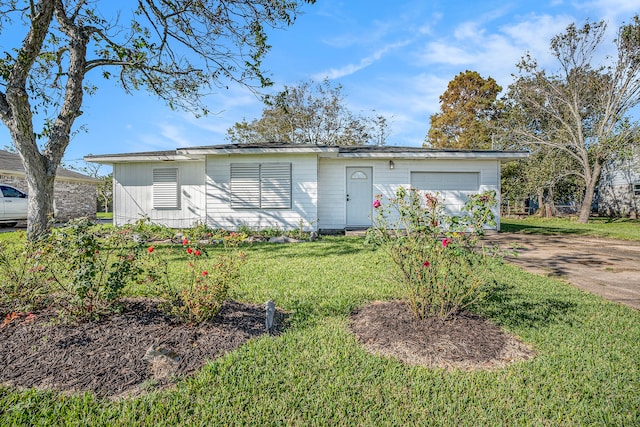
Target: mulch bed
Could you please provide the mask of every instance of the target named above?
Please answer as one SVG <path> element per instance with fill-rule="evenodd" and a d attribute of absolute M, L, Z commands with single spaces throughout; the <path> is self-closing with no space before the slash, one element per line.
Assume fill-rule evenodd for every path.
<path fill-rule="evenodd" d="M 436 318 L 416 319 L 406 305 L 399 301 L 374 302 L 357 310 L 352 313 L 350 326 L 357 339 L 368 351 L 382 356 L 393 357 L 407 364 L 450 369 L 456 368 L 465 370 L 501 368 L 516 361 L 530 359 L 535 354 L 531 348 L 512 336 L 504 332 L 496 325 L 479 316 L 466 312 L 460 314 L 454 320 L 442 321 Z"/>
<path fill-rule="evenodd" d="M 230 352 L 251 339 L 265 334 L 265 306 L 227 301 L 216 319 L 199 325 L 183 324 L 163 314 L 157 307 L 157 301 L 146 299 L 125 300 L 123 312 L 96 322 L 88 322 L 75 325 L 52 324 L 50 316 L 41 313 L 34 319 L 18 318 L 0 329 L 0 384 L 18 387 L 32 387 L 73 392 L 93 391 L 99 397 L 116 398 L 134 396 L 146 391 L 170 386 L 179 378 L 197 371 L 209 360 Z M 397 359 L 408 364 L 449 369 L 458 368 L 467 370 L 500 368 L 510 363 L 531 358 L 535 354 L 529 347 L 485 319 L 469 313 L 463 313 L 454 320 L 445 322 L 431 318 L 420 321 L 415 319 L 404 303 L 398 301 L 374 302 L 357 310 L 350 317 L 350 327 L 359 342 L 372 353 Z M 287 314 L 277 310 L 276 318 L 280 324 Z"/>
<path fill-rule="evenodd" d="M 249 340 L 265 334 L 265 306 L 226 302 L 215 320 L 196 325 L 190 325 L 178 322 L 162 313 L 157 307 L 157 302 L 146 299 L 125 300 L 123 312 L 98 322 L 87 322 L 74 325 L 52 325 L 46 315 L 38 315 L 34 321 L 25 321 L 24 317 L 14 320 L 0 330 L 0 384 L 13 386 L 63 390 L 69 392 L 94 391 L 99 397 L 118 397 L 135 395 L 151 387 L 160 388 L 172 384 L 178 377 L 189 374 L 201 368 L 207 360 L 213 359 L 235 349 Z M 282 318 L 282 312 L 276 316 Z"/>

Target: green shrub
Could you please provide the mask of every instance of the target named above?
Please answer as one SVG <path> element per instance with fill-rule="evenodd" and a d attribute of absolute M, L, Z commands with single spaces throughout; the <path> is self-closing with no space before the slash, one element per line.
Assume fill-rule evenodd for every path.
<path fill-rule="evenodd" d="M 62 314 L 77 318 L 88 318 L 95 319 L 117 308 L 116 303 L 124 286 L 139 274 L 139 255 L 144 248 L 143 244 L 132 237 L 135 233 L 133 227 L 114 228 L 104 232 L 103 236 L 98 236 L 93 229 L 93 225 L 87 218 L 70 221 L 66 226 L 53 229 L 50 235 L 40 243 L 40 252 L 43 258 L 44 266 L 43 272 L 46 276 L 52 290 L 56 306 Z"/>
<path fill-rule="evenodd" d="M 13 312 L 28 312 L 40 309 L 46 306 L 50 303 L 48 282 L 44 273 L 45 265 L 42 254 L 38 246 L 27 242 L 23 233 L 17 242 L 0 241 L 0 314 L 7 314 Z"/>
<path fill-rule="evenodd" d="M 474 250 L 480 236 L 484 234 L 484 225 L 496 225 L 491 208 L 495 205 L 495 192 L 489 192 L 471 196 L 463 208 L 464 216 L 448 216 L 438 195 L 400 187 L 393 198 L 384 201 L 379 194 L 373 204 L 375 210 L 374 225 L 368 232 L 368 241 L 382 246 L 394 264 L 394 282 L 401 286 L 407 303 L 417 318 L 422 319 L 428 316 L 436 316 L 443 320 L 453 317 L 462 310 L 486 295 L 486 282 L 493 254 Z"/>
<path fill-rule="evenodd" d="M 237 251 L 238 244 L 244 239 L 245 235 L 233 232 L 223 238 L 225 247 L 222 253 L 210 257 L 206 248 L 185 238 L 179 250 L 174 247 L 165 248 L 158 250 L 153 246 L 147 247 L 146 267 L 143 274 L 144 280 L 156 289 L 156 295 L 165 300 L 159 307 L 169 314 L 176 316 L 184 321 L 197 323 L 212 319 L 217 315 L 228 295 L 230 288 L 239 281 L 239 268 L 245 257 L 244 253 Z M 169 258 L 186 257 L 185 262 L 177 275 L 169 271 Z"/>
<path fill-rule="evenodd" d="M 126 225 L 120 228 L 130 231 L 132 238 L 139 242 L 143 242 L 163 240 L 167 240 L 173 238 L 175 234 L 174 230 L 164 225 L 153 223 L 150 218 L 145 216 L 137 220 L 135 223 Z"/>
<path fill-rule="evenodd" d="M 183 234 L 188 240 L 192 241 L 209 240 L 214 239 L 216 240 L 221 239 L 229 234 L 229 232 L 223 229 L 210 227 L 205 222 L 197 221 L 192 227 L 182 230 Z"/>

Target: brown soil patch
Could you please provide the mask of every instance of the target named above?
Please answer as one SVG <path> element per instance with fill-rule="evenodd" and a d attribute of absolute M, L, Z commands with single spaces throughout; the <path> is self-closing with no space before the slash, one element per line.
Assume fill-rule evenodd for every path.
<path fill-rule="evenodd" d="M 496 325 L 476 315 L 466 312 L 461 314 L 454 319 L 444 322 L 435 318 L 427 318 L 421 321 L 416 319 L 404 303 L 397 301 L 375 302 L 354 311 L 351 317 L 351 328 L 360 343 L 369 351 L 382 356 L 393 357 L 408 364 L 449 369 L 456 368 L 466 370 L 499 368 L 520 360 L 526 360 L 534 356 L 532 349 L 512 336 L 504 332 Z"/>
<path fill-rule="evenodd" d="M 265 307 L 228 301 L 214 320 L 198 325 L 183 324 L 163 314 L 157 307 L 157 302 L 146 299 L 125 301 L 123 312 L 98 322 L 89 322 L 76 325 L 52 325 L 46 315 L 39 315 L 35 321 L 14 320 L 0 330 L 0 384 L 21 387 L 32 387 L 70 392 L 94 391 L 100 397 L 132 396 L 146 390 L 165 387 L 174 383 L 176 379 L 200 369 L 206 362 L 229 352 L 251 339 L 265 334 Z M 283 313 L 276 313 L 281 320 Z"/>

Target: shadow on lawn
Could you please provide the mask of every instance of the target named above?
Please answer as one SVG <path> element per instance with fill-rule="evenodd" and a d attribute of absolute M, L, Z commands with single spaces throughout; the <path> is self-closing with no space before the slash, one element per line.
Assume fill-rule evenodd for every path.
<path fill-rule="evenodd" d="M 555 323 L 573 323 L 571 313 L 575 312 L 577 304 L 562 299 L 549 297 L 539 299 L 516 291 L 516 286 L 504 284 L 497 284 L 486 299 L 476 307 L 486 316 L 505 326 L 512 327 L 526 326 L 532 328 L 539 328 Z"/>
<path fill-rule="evenodd" d="M 286 243 L 285 244 L 264 242 L 258 243 L 252 243 L 250 247 L 252 252 L 276 256 L 288 256 L 287 252 L 295 256 L 317 258 L 317 257 L 340 256 L 350 255 L 358 253 L 362 251 L 371 251 L 372 249 L 364 246 L 362 239 L 355 239 L 346 239 L 338 245 L 334 240 L 326 240 L 321 239 L 314 242 Z"/>
<path fill-rule="evenodd" d="M 581 235 L 586 235 L 593 234 L 593 231 L 586 229 L 569 228 L 546 226 L 536 226 L 528 224 L 509 224 L 501 223 L 500 232 L 531 234 L 552 235 L 564 234 Z"/>

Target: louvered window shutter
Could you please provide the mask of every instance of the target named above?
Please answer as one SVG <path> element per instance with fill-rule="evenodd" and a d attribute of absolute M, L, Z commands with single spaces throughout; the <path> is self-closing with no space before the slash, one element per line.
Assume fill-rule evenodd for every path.
<path fill-rule="evenodd" d="M 153 207 L 156 209 L 179 209 L 178 172 L 178 168 L 165 168 L 161 169 L 153 169 Z"/>
<path fill-rule="evenodd" d="M 231 164 L 231 184 L 230 188 L 231 194 L 231 207 L 239 209 L 255 209 L 260 207 L 260 164 Z"/>
<path fill-rule="evenodd" d="M 261 207 L 264 209 L 287 209 L 291 208 L 291 163 L 266 163 L 261 165 Z"/>
<path fill-rule="evenodd" d="M 231 206 L 236 209 L 291 209 L 292 198 L 291 163 L 274 163 L 252 164 L 239 163 L 241 164 L 231 164 Z"/>

